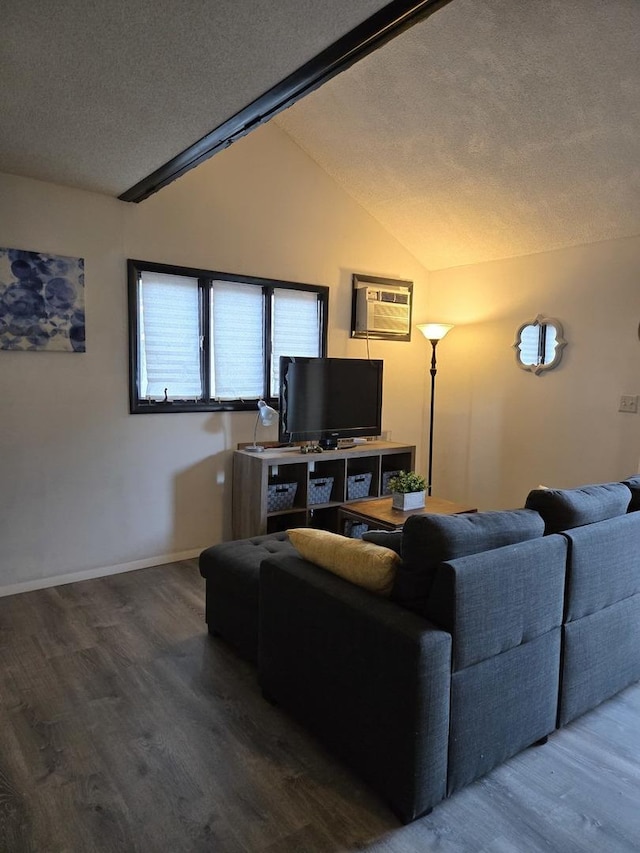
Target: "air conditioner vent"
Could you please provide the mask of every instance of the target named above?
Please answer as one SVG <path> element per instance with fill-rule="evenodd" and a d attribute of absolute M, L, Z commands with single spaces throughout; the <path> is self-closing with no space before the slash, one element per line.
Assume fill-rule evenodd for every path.
<path fill-rule="evenodd" d="M 363 333 L 405 336 L 410 335 L 410 322 L 411 314 L 410 293 L 408 289 L 402 290 L 392 290 L 379 288 L 361 287 L 356 291 L 356 303 L 355 332 Z"/>

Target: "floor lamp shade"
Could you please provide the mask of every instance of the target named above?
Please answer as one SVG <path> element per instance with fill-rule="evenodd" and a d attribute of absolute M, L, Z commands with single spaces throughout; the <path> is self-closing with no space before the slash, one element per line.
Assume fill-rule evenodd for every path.
<path fill-rule="evenodd" d="M 429 426 L 428 465 L 427 490 L 428 497 L 432 494 L 433 445 L 434 421 L 435 395 L 435 379 L 437 371 L 436 352 L 436 348 L 439 341 L 453 328 L 453 324 L 433 323 L 427 323 L 416 326 L 420 331 L 430 342 L 432 346 L 432 354 L 430 371 L 431 381 L 430 415 Z"/>
<path fill-rule="evenodd" d="M 431 323 L 418 325 L 417 327 L 425 337 L 431 341 L 439 341 L 453 328 L 453 324 Z"/>

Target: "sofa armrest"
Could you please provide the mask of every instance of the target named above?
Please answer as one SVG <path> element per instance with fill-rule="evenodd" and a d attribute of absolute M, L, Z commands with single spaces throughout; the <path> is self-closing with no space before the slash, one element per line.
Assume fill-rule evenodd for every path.
<path fill-rule="evenodd" d="M 444 797 L 446 784 L 451 654 L 451 637 L 419 616 L 327 572 L 295 555 L 267 558 L 260 567 L 259 681 L 265 694 L 289 711 L 353 768 L 387 800 L 400 819 L 407 822 L 427 812 Z"/>

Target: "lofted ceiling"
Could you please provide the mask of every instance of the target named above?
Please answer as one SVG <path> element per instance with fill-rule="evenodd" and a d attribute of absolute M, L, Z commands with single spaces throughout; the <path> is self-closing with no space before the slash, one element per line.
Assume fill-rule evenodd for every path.
<path fill-rule="evenodd" d="M 430 270 L 640 234 L 640 1 L 630 0 L 455 0 L 274 119 L 282 128 Z"/>
<path fill-rule="evenodd" d="M 186 149 L 385 5 L 389 0 L 233 0 L 140 0 L 0 0 L 0 170 L 117 196 Z"/>
<path fill-rule="evenodd" d="M 273 120 L 430 270 L 640 234 L 640 1 L 634 0 L 454 0 L 328 82 Z M 179 154 L 387 4 L 389 0 L 270 0 L 228 0 L 212 3 L 201 0 L 68 0 L 54 5 L 46 0 L 2 0 L 0 55 L 0 170 L 117 196 Z"/>

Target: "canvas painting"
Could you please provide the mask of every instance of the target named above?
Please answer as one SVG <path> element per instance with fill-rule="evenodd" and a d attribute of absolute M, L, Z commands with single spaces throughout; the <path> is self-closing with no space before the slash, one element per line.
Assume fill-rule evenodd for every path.
<path fill-rule="evenodd" d="M 27 350 L 85 352 L 84 273 L 84 259 L 46 254 L 15 249 L 0 248 L 0 350 Z"/>

